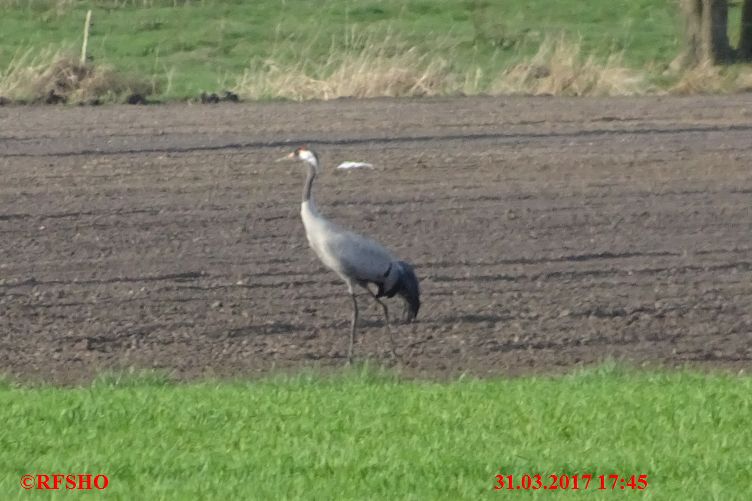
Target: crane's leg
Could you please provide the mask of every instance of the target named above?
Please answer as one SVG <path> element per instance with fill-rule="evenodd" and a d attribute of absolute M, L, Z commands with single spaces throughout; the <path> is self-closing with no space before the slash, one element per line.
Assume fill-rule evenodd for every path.
<path fill-rule="evenodd" d="M 385 327 L 389 336 L 390 341 L 391 353 L 394 358 L 397 359 L 399 358 L 396 352 L 396 346 L 392 331 L 390 325 L 388 310 L 387 306 L 366 286 L 365 288 L 369 293 L 374 300 L 382 307 L 384 313 L 385 319 Z"/>
<path fill-rule="evenodd" d="M 350 365 L 352 362 L 353 347 L 354 343 L 356 330 L 356 326 L 358 319 L 358 307 L 354 292 L 350 285 L 349 289 L 352 302 L 353 306 L 353 310 L 351 328 L 349 343 L 347 364 Z"/>

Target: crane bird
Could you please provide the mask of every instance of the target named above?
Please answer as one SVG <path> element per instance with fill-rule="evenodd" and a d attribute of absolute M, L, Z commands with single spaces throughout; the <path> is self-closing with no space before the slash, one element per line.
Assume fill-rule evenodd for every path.
<path fill-rule="evenodd" d="M 301 160 L 307 167 L 308 171 L 302 194 L 301 215 L 309 244 L 324 265 L 339 275 L 346 284 L 352 303 L 352 315 L 348 353 L 348 364 L 351 363 L 358 319 L 358 305 L 355 294 L 356 286 L 362 287 L 383 309 L 385 320 L 385 327 L 389 335 L 392 355 L 396 357 L 395 342 L 390 328 L 388 308 L 380 298 L 384 297 L 391 298 L 398 294 L 405 302 L 405 321 L 410 322 L 416 318 L 420 305 L 420 294 L 419 283 L 413 268 L 409 263 L 399 260 L 390 252 L 377 242 L 339 227 L 318 213 L 312 194 L 312 186 L 321 166 L 316 153 L 306 147 L 300 147 L 279 160 Z M 376 294 L 369 288 L 369 284 L 374 284 L 377 288 Z"/>

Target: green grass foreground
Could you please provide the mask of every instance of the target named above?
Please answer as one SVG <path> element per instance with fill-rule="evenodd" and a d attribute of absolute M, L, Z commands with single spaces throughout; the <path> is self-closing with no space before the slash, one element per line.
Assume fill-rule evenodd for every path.
<path fill-rule="evenodd" d="M 468 75 L 482 80 L 474 90 L 484 90 L 483 78 L 491 78 L 506 66 L 534 54 L 545 38 L 566 35 L 575 40 L 582 39 L 581 52 L 602 57 L 623 52 L 626 66 L 666 65 L 678 52 L 682 24 L 676 0 L 503 0 L 381 0 L 365 1 L 343 0 L 259 0 L 251 2 L 240 0 L 122 0 L 104 1 L 0 0 L 0 72 L 19 54 L 66 48 L 74 55 L 79 53 L 86 10 L 93 5 L 93 25 L 89 51 L 95 62 L 113 65 L 116 69 L 157 82 L 161 99 L 195 98 L 201 90 L 214 91 L 235 86 L 246 71 L 262 71 L 266 62 L 323 79 L 333 57 L 363 50 L 365 45 L 378 45 L 379 53 L 389 56 L 413 48 L 420 58 L 445 61 L 449 66 L 448 73 L 465 79 Z M 732 17 L 738 16 L 734 7 Z"/>
<path fill-rule="evenodd" d="M 104 378 L 87 388 L 24 388 L 6 384 L 0 391 L 0 498 L 29 499 L 33 494 L 20 489 L 20 476 L 26 473 L 105 473 L 110 479 L 107 498 L 138 499 L 512 499 L 537 495 L 529 491 L 493 491 L 494 474 L 542 473 L 648 475 L 647 491 L 619 494 L 632 499 L 752 499 L 752 378 L 746 376 L 706 375 L 689 372 L 646 373 L 609 366 L 565 376 L 486 380 L 465 379 L 448 383 L 409 381 L 371 371 L 353 371 L 342 375 L 281 377 L 251 382 L 207 382 L 176 384 L 157 378 Z M 542 499 L 601 499 L 608 494 L 592 490 L 536 493 Z"/>

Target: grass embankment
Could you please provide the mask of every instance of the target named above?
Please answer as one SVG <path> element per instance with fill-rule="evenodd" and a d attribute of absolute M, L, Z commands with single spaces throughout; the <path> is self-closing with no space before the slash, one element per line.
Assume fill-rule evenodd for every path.
<path fill-rule="evenodd" d="M 667 84 L 661 74 L 679 50 L 681 23 L 675 0 L 599 0 L 587 1 L 511 0 L 500 2 L 481 0 L 413 0 L 351 1 L 265 0 L 255 1 L 116 0 L 94 2 L 93 26 L 89 52 L 95 65 L 110 65 L 132 85 L 150 90 L 160 99 L 195 98 L 200 92 L 233 89 L 246 98 L 326 98 L 342 96 L 465 94 L 522 92 L 565 94 L 626 94 L 647 91 L 657 81 Z M 56 54 L 77 54 L 81 43 L 83 20 L 91 2 L 46 0 L 1 0 L 0 95 L 9 93 L 9 83 L 35 80 L 23 68 L 49 64 Z M 121 89 L 108 98 L 114 99 L 123 94 Z"/>
<path fill-rule="evenodd" d="M 0 390 L 0 480 L 2 498 L 27 498 L 18 481 L 23 473 L 105 473 L 111 481 L 106 493 L 117 498 L 170 499 L 226 498 L 241 499 L 479 499 L 487 496 L 528 497 L 526 492 L 493 491 L 494 477 L 500 471 L 520 477 L 525 473 L 648 475 L 648 490 L 627 495 L 659 499 L 749 499 L 752 495 L 752 428 L 748 425 L 752 407 L 752 378 L 689 373 L 645 373 L 608 366 L 559 378 L 530 377 L 510 380 L 463 380 L 447 383 L 409 381 L 365 371 L 332 377 L 302 376 L 247 382 L 205 382 L 177 385 L 155 378 L 121 380 L 105 378 L 86 388 L 18 388 L 8 385 Z M 559 492 L 568 499 L 593 498 L 593 485 L 589 491 Z M 559 498 L 554 492 L 540 492 L 547 499 Z"/>

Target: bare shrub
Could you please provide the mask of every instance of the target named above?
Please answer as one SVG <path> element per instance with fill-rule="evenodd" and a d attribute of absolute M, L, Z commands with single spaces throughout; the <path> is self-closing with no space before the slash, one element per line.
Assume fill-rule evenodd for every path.
<path fill-rule="evenodd" d="M 649 89 L 644 73 L 623 66 L 621 55 L 611 55 L 603 63 L 593 56 L 583 56 L 579 42 L 572 42 L 561 36 L 556 39 L 546 39 L 532 58 L 512 66 L 502 72 L 491 85 L 490 92 L 496 94 L 562 95 L 569 96 L 604 95 L 633 95 L 646 93 Z"/>
<path fill-rule="evenodd" d="M 744 71 L 740 72 L 735 82 L 735 90 L 738 92 L 752 92 L 752 68 L 748 67 Z"/>
<path fill-rule="evenodd" d="M 669 93 L 682 95 L 703 94 L 711 94 L 745 92 L 752 90 L 752 67 L 734 66 L 729 67 L 715 66 L 709 63 L 705 63 L 688 69 L 679 75 L 677 82 L 669 89 Z"/>
<path fill-rule="evenodd" d="M 142 80 L 127 77 L 107 65 L 82 64 L 75 58 L 58 53 L 46 52 L 34 55 L 30 50 L 14 57 L 6 69 L 0 73 L 0 95 L 14 101 L 31 103 L 48 102 L 59 102 L 82 103 L 96 101 L 123 101 L 125 97 L 135 93 L 147 96 L 155 90 L 152 85 Z"/>

